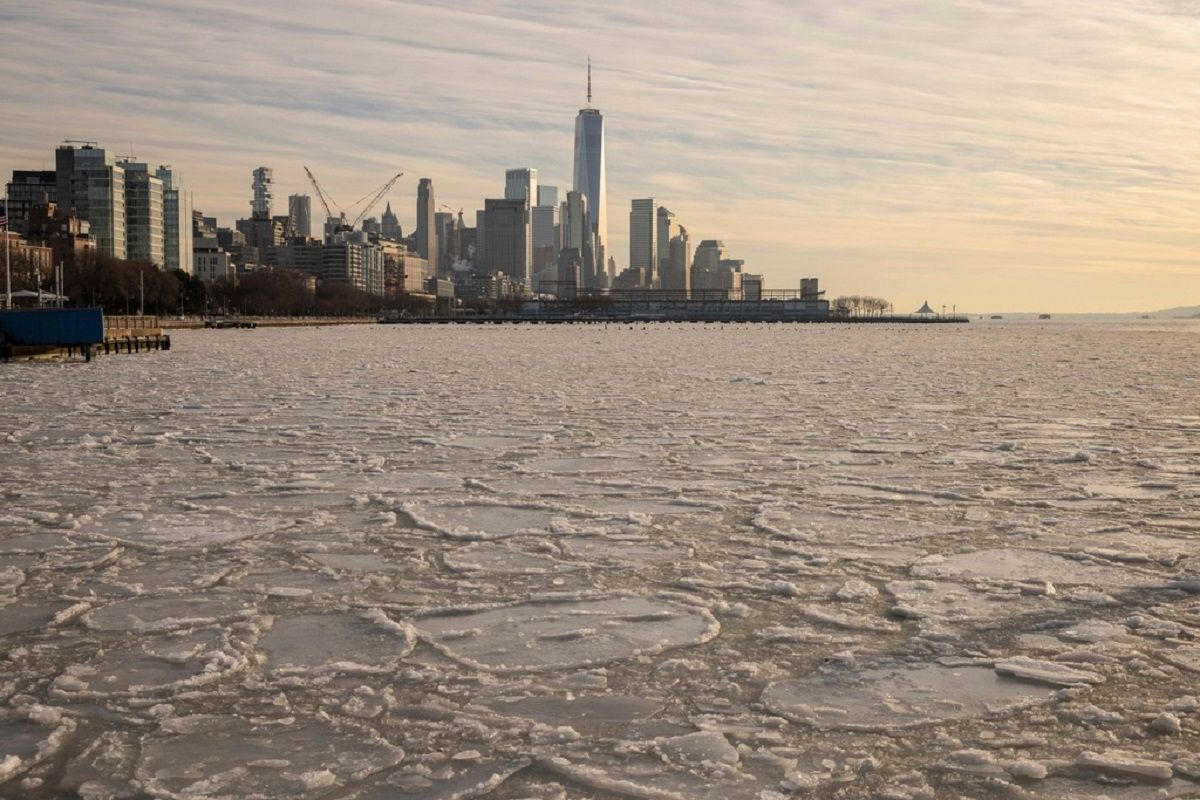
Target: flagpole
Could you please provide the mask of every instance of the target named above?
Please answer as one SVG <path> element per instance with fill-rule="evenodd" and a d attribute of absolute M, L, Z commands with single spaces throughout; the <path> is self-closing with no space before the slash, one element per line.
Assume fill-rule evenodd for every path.
<path fill-rule="evenodd" d="M 9 233 L 10 228 L 9 217 L 10 213 L 9 206 L 8 184 L 6 182 L 4 196 L 5 200 L 4 207 L 5 222 L 4 226 L 5 254 L 6 294 L 6 309 L 11 309 L 12 305 L 12 296 Z"/>

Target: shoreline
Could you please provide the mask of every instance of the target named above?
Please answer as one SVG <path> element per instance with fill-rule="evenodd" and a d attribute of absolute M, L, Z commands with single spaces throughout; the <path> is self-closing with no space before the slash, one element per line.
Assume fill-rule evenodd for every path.
<path fill-rule="evenodd" d="M 305 327 L 335 325 L 375 324 L 379 321 L 376 316 L 362 317 L 270 317 L 246 316 L 233 318 L 241 322 L 252 323 L 258 327 Z M 189 329 L 207 329 L 202 319 L 194 318 L 182 319 L 159 317 L 159 326 L 164 329 L 184 330 Z"/>

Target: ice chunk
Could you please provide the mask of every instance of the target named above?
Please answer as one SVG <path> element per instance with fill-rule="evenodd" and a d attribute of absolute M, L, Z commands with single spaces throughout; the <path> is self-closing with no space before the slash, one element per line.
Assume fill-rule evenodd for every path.
<path fill-rule="evenodd" d="M 34 705 L 18 710 L 0 709 L 0 785 L 50 757 L 61 749 L 70 733 L 75 729 L 74 719 L 53 708 L 40 705 Z"/>
<path fill-rule="evenodd" d="M 892 581 L 885 586 L 886 590 L 897 601 L 890 611 L 894 616 L 910 619 L 927 619 L 934 623 L 950 624 L 979 623 L 990 623 L 1013 615 L 1024 614 L 1046 607 L 1047 601 L 1040 598 L 1014 594 L 991 594 L 948 581 L 918 580 L 914 581 Z"/>
<path fill-rule="evenodd" d="M 958 553 L 942 558 L 925 560 L 914 565 L 911 570 L 914 577 L 925 578 L 988 579 L 1001 581 L 1024 582 L 1038 581 L 1064 585 L 1083 585 L 1111 587 L 1127 587 L 1159 585 L 1163 582 L 1155 576 L 1132 569 L 1090 564 L 1066 558 L 1060 555 L 1022 548 L 991 548 Z"/>
<path fill-rule="evenodd" d="M 1200 673 L 1200 645 L 1186 644 L 1162 652 L 1162 658 L 1175 666 L 1193 673 Z"/>
<path fill-rule="evenodd" d="M 220 632 L 202 631 L 181 636 L 161 635 L 103 650 L 88 661 L 71 665 L 54 682 L 55 695 L 71 697 L 102 697 L 124 694 L 138 694 L 169 689 L 176 690 L 216 681 L 246 665 L 246 658 L 226 642 Z"/>
<path fill-rule="evenodd" d="M 495 543 L 488 542 L 478 544 L 468 545 L 446 554 L 443 558 L 447 567 L 457 572 L 474 572 L 504 574 L 547 574 L 572 570 L 575 566 L 542 553 L 532 553 Z"/>
<path fill-rule="evenodd" d="M 188 514 L 157 513 L 132 517 L 119 513 L 95 519 L 93 523 L 82 529 L 111 539 L 144 547 L 168 547 L 174 550 L 201 548 L 225 544 L 271 533 L 284 526 L 284 521 L 260 517 L 241 517 L 226 513 L 197 513 Z"/>
<path fill-rule="evenodd" d="M 574 697 L 545 696 L 524 698 L 510 701 L 495 701 L 489 704 L 496 712 L 504 715 L 524 717 L 547 725 L 571 725 L 583 730 L 605 727 L 621 726 L 650 717 L 663 709 L 660 703 L 636 696 L 603 694 Z"/>
<path fill-rule="evenodd" d="M 1182 729 L 1182 725 L 1179 717 L 1170 712 L 1161 712 L 1150 724 L 1150 730 L 1161 735 L 1171 735 L 1179 733 Z"/>
<path fill-rule="evenodd" d="M 17 600 L 19 601 L 0 607 L 0 636 L 37 630 L 50 626 L 58 614 L 71 607 L 72 603 L 57 601 Z"/>
<path fill-rule="evenodd" d="M 15 594 L 17 589 L 25 582 L 25 573 L 20 569 L 15 566 L 0 566 L 0 595 L 11 595 Z"/>
<path fill-rule="evenodd" d="M 568 516 L 565 511 L 552 507 L 533 504 L 525 505 L 508 505 L 497 502 L 487 503 L 478 502 L 437 506 L 405 506 L 405 512 L 420 527 L 440 533 L 447 537 L 464 540 L 484 540 L 508 537 L 520 534 L 545 534 L 550 532 L 559 524 L 567 524 Z"/>
<path fill-rule="evenodd" d="M 203 716 L 174 720 L 172 725 L 146 737 L 136 773 L 151 795 L 173 797 L 244 797 L 299 798 L 309 796 L 314 788 L 345 787 L 399 763 L 405 754 L 369 728 L 330 723 L 326 720 L 299 720 L 259 725 L 240 717 Z"/>
<path fill-rule="evenodd" d="M 400 800 L 406 798 L 425 800 L 464 800 L 468 798 L 487 797 L 504 785 L 507 780 L 528 766 L 528 760 L 501 759 L 484 763 L 453 761 L 433 773 L 402 769 L 396 770 L 384 779 L 373 781 L 365 788 L 358 789 L 350 796 L 355 800 Z"/>
<path fill-rule="evenodd" d="M 1082 684 L 1099 684 L 1105 681 L 1104 676 L 1094 672 L 1073 668 L 1060 664 L 1032 659 L 1023 655 L 995 662 L 996 673 L 1030 681 L 1055 686 L 1068 686 Z"/>
<path fill-rule="evenodd" d="M 140 632 L 163 631 L 209 625 L 244 618 L 255 612 L 253 608 L 236 596 L 216 594 L 199 595 L 171 595 L 155 597 L 142 597 L 116 602 L 91 611 L 83 616 L 84 623 L 90 628 L 103 631 L 136 631 Z"/>
<path fill-rule="evenodd" d="M 765 705 L 773 711 L 792 720 L 817 727 L 853 730 L 881 730 L 917 726 L 950 720 L 993 716 L 1035 704 L 1051 702 L 1053 692 L 998 675 L 990 668 L 979 666 L 949 667 L 934 663 L 910 664 L 885 662 L 877 665 L 847 666 L 832 664 L 808 676 L 774 683 L 767 687 L 762 698 Z"/>
<path fill-rule="evenodd" d="M 583 596 L 545 599 L 508 605 L 429 610 L 411 620 L 421 636 L 448 655 L 476 669 L 499 671 L 536 671 L 595 665 L 708 641 L 719 633 L 719 623 L 706 608 L 635 596 Z M 479 634 L 467 637 L 454 635 L 461 630 L 478 630 Z"/>
<path fill-rule="evenodd" d="M 1097 770 L 1104 773 L 1156 780 L 1170 780 L 1173 776 L 1172 766 L 1166 762 L 1145 759 L 1123 751 L 1111 750 L 1101 753 L 1085 751 L 1076 758 L 1076 765 Z"/>
<path fill-rule="evenodd" d="M 286 672 L 301 671 L 365 671 L 394 668 L 399 660 L 409 654 L 415 645 L 415 636 L 408 626 L 394 623 L 377 609 L 373 614 L 358 614 L 350 612 L 298 615 L 277 619 L 269 631 L 259 642 L 259 647 L 268 657 L 268 664 L 272 669 Z"/>
<path fill-rule="evenodd" d="M 657 748 L 668 760 L 680 764 L 694 766 L 719 765 L 736 765 L 739 761 L 738 752 L 721 733 L 713 731 L 704 731 L 685 735 L 660 739 L 656 741 Z"/>
<path fill-rule="evenodd" d="M 879 592 L 874 586 L 861 580 L 854 579 L 846 582 L 835 592 L 834 596 L 839 600 L 850 602 L 868 600 L 878 596 Z"/>
<path fill-rule="evenodd" d="M 609 534 L 588 536 L 576 535 L 563 537 L 561 541 L 564 549 L 568 554 L 592 563 L 615 564 L 634 567 L 645 564 L 653 565 L 684 561 L 693 556 L 692 548 L 654 540 L 646 536 Z"/>

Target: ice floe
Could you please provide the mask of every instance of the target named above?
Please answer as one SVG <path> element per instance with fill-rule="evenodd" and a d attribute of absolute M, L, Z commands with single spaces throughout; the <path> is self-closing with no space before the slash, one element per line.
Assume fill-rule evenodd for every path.
<path fill-rule="evenodd" d="M 1200 417 L 1194 410 L 1195 345 L 1180 327 L 997 326 L 437 326 L 355 326 L 246 332 L 229 348 L 225 332 L 176 331 L 170 356 L 76 365 L 0 364 L 0 798 L 302 798 L 314 800 L 638 798 L 772 800 L 806 796 L 895 800 L 1002 797 L 1151 799 L 1200 795 L 1200 518 Z"/>
<path fill-rule="evenodd" d="M 452 657 L 476 669 L 505 672 L 547 670 L 603 664 L 635 656 L 657 654 L 667 649 L 703 643 L 718 635 L 720 625 L 706 608 L 635 596 L 542 598 L 543 599 L 493 607 L 471 607 L 430 610 L 411 619 L 421 637 Z"/>
<path fill-rule="evenodd" d="M 828 666 L 811 675 L 770 684 L 763 695 L 763 702 L 772 710 L 792 720 L 819 727 L 852 730 L 883 730 L 916 726 L 959 719 L 992 717 L 1053 700 L 1053 692 L 1005 676 L 988 666 L 944 666 L 938 663 L 916 664 L 899 663 L 873 666 Z"/>

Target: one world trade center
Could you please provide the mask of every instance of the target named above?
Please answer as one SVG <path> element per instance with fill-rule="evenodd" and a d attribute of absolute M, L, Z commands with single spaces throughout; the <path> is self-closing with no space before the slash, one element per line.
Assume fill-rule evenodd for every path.
<path fill-rule="evenodd" d="M 591 254 L 584 254 L 585 268 L 589 272 L 586 282 L 593 288 L 603 288 L 609 284 L 613 276 L 608 275 L 606 250 L 607 234 L 606 193 L 606 167 L 603 117 L 599 110 L 592 108 L 591 64 L 588 60 L 588 72 L 587 107 L 580 110 L 576 120 L 575 133 L 573 189 L 585 196 Z"/>

